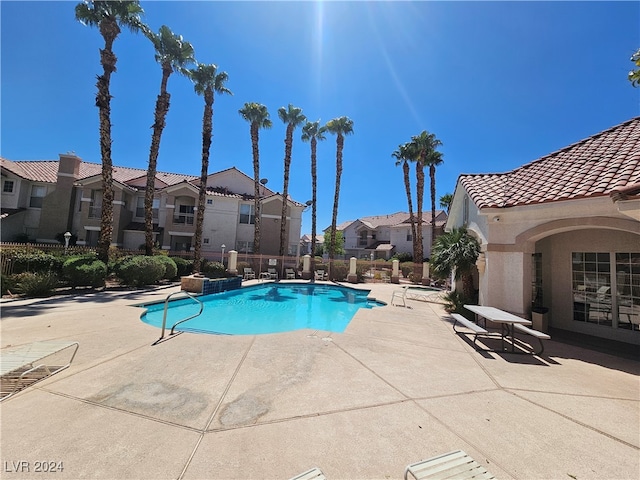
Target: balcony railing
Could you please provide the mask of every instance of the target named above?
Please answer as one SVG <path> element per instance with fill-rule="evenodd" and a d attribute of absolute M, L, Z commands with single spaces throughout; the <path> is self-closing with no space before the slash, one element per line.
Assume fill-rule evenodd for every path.
<path fill-rule="evenodd" d="M 101 213 L 102 207 L 100 206 L 96 206 L 90 205 L 89 207 L 88 214 L 88 218 L 99 218 L 101 217 Z"/>
<path fill-rule="evenodd" d="M 173 220 L 173 224 L 193 225 L 194 223 L 194 215 L 190 214 L 180 214 L 182 215 L 174 216 Z"/>

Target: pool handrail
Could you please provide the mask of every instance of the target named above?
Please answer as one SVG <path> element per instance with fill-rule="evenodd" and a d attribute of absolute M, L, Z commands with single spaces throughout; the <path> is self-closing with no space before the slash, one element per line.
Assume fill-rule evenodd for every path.
<path fill-rule="evenodd" d="M 153 344 L 157 343 L 164 338 L 165 334 L 166 322 L 168 307 L 168 303 L 171 297 L 178 294 L 183 294 L 190 298 L 199 304 L 200 308 L 197 314 L 188 317 L 175 323 L 171 328 L 170 335 L 174 335 L 174 330 L 177 325 L 200 315 L 204 308 L 203 302 L 190 293 L 184 290 L 180 291 L 171 293 L 166 298 L 164 303 L 164 307 L 161 337 Z"/>

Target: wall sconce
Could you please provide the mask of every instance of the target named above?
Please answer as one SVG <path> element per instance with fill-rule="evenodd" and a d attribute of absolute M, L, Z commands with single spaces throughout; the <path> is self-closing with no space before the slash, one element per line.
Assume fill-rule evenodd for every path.
<path fill-rule="evenodd" d="M 480 273 L 484 273 L 486 266 L 486 257 L 484 253 L 480 253 L 476 261 L 476 266 L 479 272 Z"/>

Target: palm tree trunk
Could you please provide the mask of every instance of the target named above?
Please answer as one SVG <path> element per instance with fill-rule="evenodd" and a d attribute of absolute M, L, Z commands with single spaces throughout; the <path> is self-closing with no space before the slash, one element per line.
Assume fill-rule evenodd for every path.
<path fill-rule="evenodd" d="M 289 178 L 292 150 L 293 134 L 294 126 L 289 123 L 286 130 L 285 147 L 284 170 L 283 197 L 283 201 L 281 217 L 280 232 L 280 246 L 279 255 L 282 256 L 285 254 L 285 242 L 287 241 L 286 228 L 287 224 L 286 220 L 287 216 L 287 202 Z"/>
<path fill-rule="evenodd" d="M 259 139 L 259 127 L 257 123 L 252 123 L 250 128 L 251 132 L 252 146 L 254 177 L 254 243 L 253 253 L 256 255 L 260 253 L 260 222 L 259 183 L 259 149 L 258 145 Z"/>
<path fill-rule="evenodd" d="M 205 198 L 206 194 L 209 160 L 212 132 L 212 125 L 214 94 L 212 88 L 207 88 L 204 93 L 205 103 L 203 119 L 202 150 L 202 162 L 198 201 L 196 216 L 196 228 L 194 242 L 194 258 L 193 273 L 200 273 L 201 269 L 201 254 L 204 214 L 206 206 Z"/>
<path fill-rule="evenodd" d="M 145 254 L 149 256 L 153 255 L 153 200 L 155 192 L 155 180 L 157 169 L 157 161 L 162 133 L 166 124 L 165 120 L 170 104 L 170 95 L 166 90 L 168 79 L 173 70 L 170 65 L 167 67 L 163 65 L 163 74 L 161 84 L 160 95 L 158 95 L 156 104 L 151 146 L 147 174 L 147 178 L 145 194 Z"/>
<path fill-rule="evenodd" d="M 336 162 L 336 176 L 334 200 L 331 231 L 329 256 L 330 262 L 330 279 L 333 280 L 333 273 L 332 264 L 335 257 L 336 241 L 336 235 L 337 219 L 339 198 L 341 174 L 342 174 L 342 154 L 344 142 L 344 138 L 342 134 L 338 133 L 336 141 L 337 145 Z"/>
<path fill-rule="evenodd" d="M 108 264 L 109 253 L 113 232 L 113 201 L 114 197 L 113 186 L 113 168 L 111 154 L 111 146 L 112 142 L 111 135 L 110 106 L 110 76 L 116 69 L 117 58 L 112 50 L 113 43 L 121 31 L 116 21 L 108 19 L 101 22 L 100 30 L 105 42 L 105 48 L 100 50 L 101 62 L 103 69 L 103 75 L 98 76 L 96 100 L 96 105 L 99 109 L 100 139 L 100 145 L 102 165 L 102 185 L 103 197 L 101 214 L 100 233 L 97 245 L 98 258 Z"/>
<path fill-rule="evenodd" d="M 436 226 L 435 217 L 436 219 L 436 181 L 435 176 L 436 172 L 435 165 L 431 164 L 429 167 L 430 180 L 431 206 L 431 252 L 433 249 L 433 245 L 435 240 Z"/>
<path fill-rule="evenodd" d="M 415 219 L 413 213 L 413 209 L 411 193 L 410 180 L 410 168 L 408 162 L 405 160 L 403 164 L 403 171 L 405 187 L 407 197 L 409 213 L 411 227 L 413 250 L 414 259 L 417 253 L 416 244 L 417 239 L 416 236 L 416 224 Z"/>
<path fill-rule="evenodd" d="M 311 261 L 310 266 L 311 280 L 315 280 L 315 260 L 316 238 L 316 217 L 317 183 L 317 175 L 316 152 L 317 141 L 315 137 L 311 137 L 311 165 L 312 187 L 312 218 L 311 251 Z"/>
<path fill-rule="evenodd" d="M 422 264 L 424 256 L 423 253 L 423 240 L 422 229 L 423 221 L 422 212 L 424 189 L 424 165 L 421 158 L 416 163 L 417 193 L 417 215 L 416 238 L 416 255 L 414 259 L 414 263 Z"/>

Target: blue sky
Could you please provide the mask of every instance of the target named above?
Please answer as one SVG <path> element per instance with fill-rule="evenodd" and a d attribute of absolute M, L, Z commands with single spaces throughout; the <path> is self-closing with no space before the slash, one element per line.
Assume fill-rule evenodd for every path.
<path fill-rule="evenodd" d="M 640 114 L 640 92 L 627 81 L 631 55 L 640 45 L 640 2 L 282 2 L 142 1 L 146 22 L 155 32 L 164 24 L 193 44 L 199 62 L 216 64 L 230 76 L 227 86 L 235 95 L 216 97 L 210 173 L 234 166 L 253 176 L 249 126 L 237 113 L 246 101 L 267 105 L 274 128 L 260 131 L 260 169 L 271 190 L 282 191 L 285 125 L 278 118 L 277 109 L 290 103 L 302 108 L 309 119 L 325 121 L 346 115 L 354 121 L 354 134 L 346 138 L 338 222 L 407 210 L 401 167 L 396 167 L 390 153 L 425 129 L 441 139 L 444 164 L 437 169 L 437 196 L 453 191 L 460 173 L 505 172 Z M 100 163 L 97 109 L 94 105 L 96 75 L 101 72 L 98 49 L 104 45 L 97 29 L 81 25 L 74 18 L 75 2 L 1 2 L 1 110 L 0 155 L 11 160 L 56 160 L 59 153 L 73 151 L 86 161 Z M 153 111 L 162 73 L 149 40 L 124 30 L 114 44 L 118 70 L 112 77 L 113 160 L 116 165 L 147 168 Z M 168 80 L 171 102 L 158 160 L 158 170 L 198 175 L 200 171 L 203 102 L 187 79 L 175 74 Z M 335 137 L 330 136 L 318 146 L 318 226 L 330 226 L 335 176 Z M 309 148 L 295 132 L 289 194 L 301 203 L 311 198 Z M 304 214 L 303 233 L 311 231 L 309 211 Z M 423 209 L 431 209 L 428 194 Z"/>

